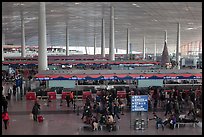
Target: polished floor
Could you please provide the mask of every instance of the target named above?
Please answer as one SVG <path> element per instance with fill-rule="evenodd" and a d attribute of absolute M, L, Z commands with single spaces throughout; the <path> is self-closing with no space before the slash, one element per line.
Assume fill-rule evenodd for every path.
<path fill-rule="evenodd" d="M 85 130 L 82 128 L 84 125 L 81 119 L 82 113 L 81 110 L 78 116 L 76 110 L 74 113 L 72 104 L 68 109 L 64 100 L 62 107 L 60 105 L 60 101 L 56 100 L 49 103 L 49 108 L 46 103 L 48 101 L 39 100 L 41 107 L 41 113 L 45 118 L 42 123 L 35 122 L 30 118 L 30 114 L 34 101 L 26 101 L 24 96 L 22 100 L 18 97 L 16 98 L 12 96 L 12 98 L 9 102 L 8 109 L 10 116 L 10 122 L 9 126 L 7 130 L 5 130 L 2 121 L 2 135 L 202 135 L 202 124 L 201 122 L 194 127 L 190 125 L 186 125 L 185 127 L 176 128 L 172 130 L 167 127 L 163 130 L 160 128 L 155 130 L 155 121 L 153 120 L 148 122 L 148 127 L 143 130 L 134 130 L 130 122 L 132 118 L 138 116 L 125 110 L 124 115 L 120 115 L 121 119 L 120 121 L 116 117 L 117 125 L 119 125 L 119 130 L 109 132 L 105 130 L 91 131 Z M 77 101 L 76 104 L 78 106 L 82 109 L 83 101 Z M 160 117 L 164 118 L 164 112 L 156 112 Z M 152 111 L 147 113 L 149 118 L 153 117 Z M 200 118 L 199 121 L 203 121 Z"/>

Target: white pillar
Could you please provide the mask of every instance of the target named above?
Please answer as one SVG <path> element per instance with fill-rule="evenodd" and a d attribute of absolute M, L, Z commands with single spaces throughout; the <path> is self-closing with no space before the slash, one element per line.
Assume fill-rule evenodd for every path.
<path fill-rule="evenodd" d="M 94 55 L 96 55 L 96 37 L 94 32 Z"/>
<path fill-rule="evenodd" d="M 87 56 L 88 55 L 87 46 L 85 46 L 85 50 Z"/>
<path fill-rule="evenodd" d="M 165 40 L 167 44 L 167 30 L 165 30 Z"/>
<path fill-rule="evenodd" d="M 110 37 L 109 52 L 109 60 L 114 61 L 115 59 L 115 54 L 114 49 L 115 45 L 114 30 L 114 9 L 112 5 L 110 9 L 111 10 L 110 19 Z"/>
<path fill-rule="evenodd" d="M 39 7 L 40 5 L 39 10 L 39 25 L 38 23 L 39 31 L 38 29 L 39 33 L 38 40 L 39 44 L 38 55 L 38 72 L 43 70 L 47 70 L 48 66 L 47 59 L 47 46 L 46 31 L 46 15 L 45 2 L 40 2 Z"/>
<path fill-rule="evenodd" d="M 101 53 L 102 57 L 105 57 L 105 22 L 103 17 L 102 19 L 102 25 L 101 38 Z"/>
<path fill-rule="evenodd" d="M 69 34 L 68 25 L 66 23 L 66 56 L 69 56 Z"/>
<path fill-rule="evenodd" d="M 177 69 L 180 69 L 180 23 L 176 24 L 178 25 L 177 28 L 177 39 L 176 52 L 176 61 L 178 64 Z"/>
<path fill-rule="evenodd" d="M 143 59 L 145 59 L 145 35 L 143 38 Z"/>
<path fill-rule="evenodd" d="M 127 27 L 127 43 L 126 47 L 127 45 L 126 49 L 126 53 L 128 56 L 129 52 L 129 29 Z"/>
<path fill-rule="evenodd" d="M 21 13 L 21 57 L 26 57 L 26 56 L 25 53 L 26 55 L 25 48 L 25 28 L 24 23 L 23 10 Z"/>
<path fill-rule="evenodd" d="M 154 54 L 154 61 L 156 61 L 156 55 L 157 57 L 156 53 L 157 55 L 156 43 L 155 41 L 155 45 Z"/>
<path fill-rule="evenodd" d="M 2 30 L 2 61 L 4 61 L 4 53 L 3 48 L 4 50 L 3 46 L 5 45 L 5 35 Z"/>

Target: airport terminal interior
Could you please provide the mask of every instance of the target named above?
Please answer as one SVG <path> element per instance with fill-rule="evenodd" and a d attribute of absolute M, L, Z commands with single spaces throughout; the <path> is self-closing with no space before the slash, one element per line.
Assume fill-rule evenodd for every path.
<path fill-rule="evenodd" d="M 2 121 L 2 135 L 202 135 L 202 2 L 2 2 Z"/>

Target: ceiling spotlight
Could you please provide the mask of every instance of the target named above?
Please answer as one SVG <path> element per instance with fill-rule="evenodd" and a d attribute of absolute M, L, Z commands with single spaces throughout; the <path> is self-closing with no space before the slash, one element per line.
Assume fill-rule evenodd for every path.
<path fill-rule="evenodd" d="M 191 30 L 195 28 L 190 27 L 188 28 L 187 29 L 187 30 Z"/>
<path fill-rule="evenodd" d="M 80 3 L 75 3 L 75 5 L 78 5 Z"/>

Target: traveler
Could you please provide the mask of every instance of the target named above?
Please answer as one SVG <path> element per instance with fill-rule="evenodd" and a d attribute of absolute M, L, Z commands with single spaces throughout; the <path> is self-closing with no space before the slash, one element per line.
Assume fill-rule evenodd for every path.
<path fill-rule="evenodd" d="M 70 96 L 70 100 L 72 103 L 73 106 L 74 97 L 74 93 L 75 92 L 71 91 Z"/>
<path fill-rule="evenodd" d="M 109 130 L 109 133 L 111 131 L 113 127 L 114 121 L 112 114 L 108 113 L 110 114 L 107 116 L 107 122 L 106 122 L 108 130 Z"/>
<path fill-rule="evenodd" d="M 168 100 L 166 106 L 166 110 L 165 117 L 169 112 L 171 114 L 172 113 L 171 110 L 172 109 L 171 102 L 172 101 Z"/>
<path fill-rule="evenodd" d="M 175 115 L 172 114 L 170 118 L 170 129 L 174 129 L 176 123 L 176 119 Z"/>
<path fill-rule="evenodd" d="M 4 96 L 2 94 L 2 100 L 3 112 L 6 112 L 8 107 L 8 102 Z"/>
<path fill-rule="evenodd" d="M 196 115 L 195 113 L 195 109 L 194 104 L 190 99 L 189 104 L 189 111 L 187 115 L 189 116 L 192 112 L 193 115 L 194 120 Z"/>
<path fill-rule="evenodd" d="M 40 107 L 40 106 L 37 101 L 38 100 L 36 100 L 32 110 L 33 118 L 34 121 L 37 121 L 37 117 L 39 113 Z"/>
<path fill-rule="evenodd" d="M 65 97 L 67 103 L 67 107 L 69 107 L 70 99 L 70 95 L 66 95 L 66 99 Z"/>
<path fill-rule="evenodd" d="M 157 130 L 160 124 L 162 126 L 162 130 L 164 130 L 164 124 L 162 119 L 155 114 L 154 113 L 154 117 L 147 120 L 153 120 L 153 118 L 156 122 L 156 128 Z"/>
<path fill-rule="evenodd" d="M 9 116 L 7 111 L 5 111 L 2 113 L 2 117 L 5 127 L 5 129 L 7 129 L 7 125 L 9 121 Z"/>
<path fill-rule="evenodd" d="M 16 94 L 16 85 L 14 83 L 13 88 L 13 96 L 17 95 Z"/>
<path fill-rule="evenodd" d="M 114 111 L 113 115 L 113 119 L 115 116 L 115 114 L 120 121 L 120 118 L 118 114 L 119 112 L 119 108 L 117 104 L 115 103 L 114 102 L 113 113 Z"/>

